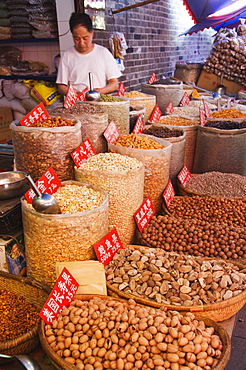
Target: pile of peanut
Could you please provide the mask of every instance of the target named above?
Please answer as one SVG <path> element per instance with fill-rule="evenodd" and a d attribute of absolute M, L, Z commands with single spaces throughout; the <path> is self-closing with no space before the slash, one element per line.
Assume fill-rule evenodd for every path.
<path fill-rule="evenodd" d="M 113 287 L 128 294 L 150 300 L 160 303 L 181 306 L 196 306 L 218 302 L 228 299 L 241 293 L 245 290 L 246 284 L 246 277 L 245 270 L 241 270 L 235 265 L 222 260 L 204 260 L 204 258 L 181 254 L 173 252 L 169 252 L 159 249 L 141 247 L 137 250 L 132 246 L 118 251 L 108 265 L 105 267 L 107 282 Z"/>
<path fill-rule="evenodd" d="M 1 322 L 0 329 L 0 342 L 4 342 L 8 340 L 14 339 L 28 332 L 32 328 L 38 324 L 39 320 L 39 311 L 33 305 L 26 302 L 25 299 L 5 289 L 0 289 L 0 318 Z"/>
<path fill-rule="evenodd" d="M 199 320 L 191 313 L 182 314 L 176 311 L 165 312 L 165 310 L 151 308 L 137 305 L 134 300 L 122 302 L 109 297 L 105 299 L 94 297 L 87 301 L 75 300 L 59 314 L 58 318 L 49 325 L 45 325 L 45 336 L 51 348 L 63 359 L 68 363 L 74 365 L 79 369 L 86 370 L 101 370 L 106 369 L 125 370 L 146 369 L 163 370 L 167 369 L 176 370 L 189 370 L 212 369 L 219 361 L 222 356 L 223 344 L 219 336 L 215 331 L 213 326 L 206 326 L 203 320 Z"/>
<path fill-rule="evenodd" d="M 132 148 L 141 149 L 162 149 L 165 147 L 147 136 L 142 136 L 131 133 L 132 134 L 125 135 L 118 138 L 114 144 L 114 145 Z"/>
<path fill-rule="evenodd" d="M 46 119 L 38 120 L 34 123 L 33 122 L 32 127 L 57 127 L 70 126 L 74 126 L 76 122 L 68 119 L 65 119 L 59 116 L 55 117 L 50 117 Z"/>

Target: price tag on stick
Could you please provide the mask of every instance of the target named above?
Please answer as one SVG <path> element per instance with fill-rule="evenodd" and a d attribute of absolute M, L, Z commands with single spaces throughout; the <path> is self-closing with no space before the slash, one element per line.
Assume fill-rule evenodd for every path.
<path fill-rule="evenodd" d="M 100 262 L 105 265 L 106 265 L 110 262 L 114 255 L 118 250 L 123 248 L 123 246 L 119 236 L 116 228 L 112 230 L 105 236 L 95 244 L 94 245 L 94 249 L 99 262 Z"/>
<path fill-rule="evenodd" d="M 77 93 L 76 91 L 70 83 L 68 90 L 68 91 L 65 97 L 64 104 L 64 108 L 68 108 L 76 104 L 76 103 L 78 99 Z"/>
<path fill-rule="evenodd" d="M 44 120 L 50 117 L 49 116 L 49 115 L 42 102 L 41 102 L 24 117 L 20 120 L 20 125 L 23 126 L 31 126 L 36 122 L 39 120 Z"/>
<path fill-rule="evenodd" d="M 206 117 L 210 117 L 211 112 L 209 107 L 206 101 L 203 99 L 204 108 L 205 114 Z"/>
<path fill-rule="evenodd" d="M 46 193 L 51 195 L 58 190 L 58 189 L 61 185 L 61 183 L 54 170 L 51 166 L 35 183 L 38 189 L 41 193 Z M 35 193 L 33 189 L 29 189 L 24 195 L 27 201 L 31 204 L 36 194 Z"/>
<path fill-rule="evenodd" d="M 165 110 L 166 112 L 167 113 L 172 114 L 174 112 L 174 108 L 171 101 L 169 101 L 167 105 Z"/>
<path fill-rule="evenodd" d="M 182 106 L 185 106 L 189 104 L 190 102 L 190 98 L 188 94 L 186 93 L 188 92 L 185 92 L 180 102 L 181 107 Z"/>
<path fill-rule="evenodd" d="M 191 174 L 187 167 L 187 166 L 184 165 L 183 167 L 177 176 L 179 181 L 180 181 L 181 185 L 185 186 L 187 182 L 191 177 Z"/>
<path fill-rule="evenodd" d="M 115 121 L 111 121 L 107 127 L 103 134 L 107 141 L 108 142 L 113 144 L 119 137 L 120 135 L 120 133 L 114 122 Z"/>
<path fill-rule="evenodd" d="M 206 118 L 205 111 L 203 109 L 199 108 L 200 121 L 200 125 L 203 126 L 205 126 L 206 122 Z"/>
<path fill-rule="evenodd" d="M 59 314 L 64 308 L 68 307 L 74 296 L 79 286 L 78 282 L 74 278 L 65 267 L 63 269 L 51 292 L 46 301 L 39 314 L 40 317 L 44 320 L 46 324 L 50 324 L 56 319 Z"/>
<path fill-rule="evenodd" d="M 152 72 L 152 73 L 148 81 L 148 84 L 152 84 L 157 81 L 157 77 L 155 73 L 156 72 Z"/>
<path fill-rule="evenodd" d="M 151 198 L 149 197 L 148 196 L 139 208 L 134 214 L 134 217 L 138 227 L 140 234 L 143 230 L 148 224 L 151 219 L 154 216 L 155 212 L 155 211 Z"/>
<path fill-rule="evenodd" d="M 162 112 L 159 106 L 158 105 L 157 103 L 154 108 L 150 118 L 149 121 L 149 122 L 153 123 L 159 121 L 161 116 L 162 116 Z"/>
<path fill-rule="evenodd" d="M 172 200 L 173 199 L 175 195 L 175 191 L 173 186 L 171 180 L 169 180 L 167 185 L 163 193 L 163 197 L 167 208 L 169 208 L 170 205 Z"/>
<path fill-rule="evenodd" d="M 142 132 L 144 128 L 144 124 L 145 124 L 144 122 L 143 115 L 140 114 L 137 119 L 133 130 L 132 132 L 135 134 L 139 134 L 142 133 Z"/>
<path fill-rule="evenodd" d="M 72 158 L 75 163 L 77 168 L 79 168 L 82 163 L 83 163 L 89 158 L 95 155 L 96 153 L 94 149 L 90 140 L 91 139 L 86 139 L 82 144 L 71 153 Z"/>
<path fill-rule="evenodd" d="M 117 91 L 117 96 L 124 96 L 124 94 L 126 90 L 126 89 L 123 82 L 121 81 L 120 80 L 119 86 L 118 93 Z"/>

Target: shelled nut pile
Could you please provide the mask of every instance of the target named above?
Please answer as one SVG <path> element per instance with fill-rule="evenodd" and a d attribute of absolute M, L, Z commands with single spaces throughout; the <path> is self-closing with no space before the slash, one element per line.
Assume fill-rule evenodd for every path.
<path fill-rule="evenodd" d="M 235 259 L 242 258 L 246 258 L 246 232 L 245 228 L 237 228 L 232 225 L 224 225 L 220 223 L 213 222 L 211 223 L 206 221 L 193 219 L 194 220 L 183 220 L 167 215 L 159 215 L 153 217 L 150 222 L 141 235 L 140 240 L 143 243 L 151 247 L 161 248 L 167 251 L 176 251 L 197 256 L 218 257 L 225 259 L 230 258 Z"/>
<path fill-rule="evenodd" d="M 115 369 L 119 370 L 144 369 L 152 369 L 156 370 L 167 369 L 177 370 L 182 369 L 211 369 L 218 363 L 224 349 L 223 342 L 213 326 L 206 325 L 204 321 L 197 319 L 193 313 L 180 314 L 176 311 L 165 312 L 164 310 L 136 305 L 134 300 L 122 302 L 111 298 L 103 299 L 98 296 L 87 301 L 75 300 L 69 306 L 62 311 L 58 318 L 44 328 L 46 339 L 52 349 L 68 363 L 74 365 L 79 369 L 92 370 Z"/>
<path fill-rule="evenodd" d="M 106 267 L 106 274 L 107 282 L 115 288 L 126 293 L 134 295 L 143 298 L 153 300 L 159 303 L 187 306 L 194 306 L 218 302 L 228 299 L 241 293 L 246 289 L 246 270 L 241 270 L 235 265 L 222 260 L 205 260 L 201 257 L 187 256 L 172 252 L 167 252 L 160 249 L 141 247 L 137 250 L 131 247 L 119 250 L 112 260 Z"/>

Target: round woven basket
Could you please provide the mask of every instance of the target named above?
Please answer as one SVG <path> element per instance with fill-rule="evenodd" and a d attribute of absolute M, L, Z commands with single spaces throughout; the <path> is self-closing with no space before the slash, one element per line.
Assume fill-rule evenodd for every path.
<path fill-rule="evenodd" d="M 27 278 L 14 275 L 1 271 L 0 272 L 0 288 L 5 289 L 19 296 L 24 298 L 26 302 L 32 304 L 39 310 L 41 309 L 47 298 L 50 291 L 50 288 L 38 282 L 32 280 L 32 281 Z M 0 343 L 0 353 L 3 354 L 10 355 L 27 354 L 33 350 L 37 346 L 39 342 L 38 333 L 38 324 L 37 324 L 28 331 L 28 332 L 14 339 L 8 340 Z M 7 362 L 4 359 L 0 359 L 0 363 Z"/>
<path fill-rule="evenodd" d="M 213 370 L 223 370 L 225 367 L 230 357 L 231 349 L 231 342 L 228 334 L 224 328 L 220 325 L 211 319 L 203 317 L 196 315 L 196 319 L 204 321 L 205 325 L 209 326 L 214 327 L 216 333 L 220 336 L 223 346 L 222 355 L 219 361 L 215 367 L 213 367 Z M 50 346 L 47 341 L 44 333 L 45 323 L 42 321 L 39 326 L 39 336 L 41 344 L 44 350 L 49 357 L 53 365 L 59 370 L 63 369 L 64 370 L 75 370 L 77 369 L 75 365 L 71 365 L 64 360 L 54 352 Z M 78 295 L 74 297 L 82 300 L 88 300 L 96 296 L 88 294 L 89 295 Z M 111 300 L 126 301 L 119 298 L 115 298 L 101 295 L 95 295 L 105 300 Z"/>
<path fill-rule="evenodd" d="M 190 312 L 195 313 L 203 317 L 208 317 L 217 322 L 223 321 L 230 318 L 234 315 L 243 307 L 246 302 L 246 290 L 239 294 L 227 300 L 210 304 L 206 304 L 197 306 L 191 306 L 173 305 L 169 304 L 159 303 L 153 300 L 142 298 L 138 296 L 121 291 L 112 286 L 111 284 L 107 283 L 107 289 L 110 296 L 127 299 L 134 299 L 137 303 L 152 307 L 159 308 L 164 306 L 168 308 L 166 309 L 186 312 Z M 245 265 L 241 263 L 234 261 L 229 260 L 229 262 L 237 266 L 241 269 L 245 269 Z M 203 260 L 214 260 L 217 258 L 211 258 L 207 257 Z M 135 245 L 134 246 L 137 250 L 140 246 Z"/>

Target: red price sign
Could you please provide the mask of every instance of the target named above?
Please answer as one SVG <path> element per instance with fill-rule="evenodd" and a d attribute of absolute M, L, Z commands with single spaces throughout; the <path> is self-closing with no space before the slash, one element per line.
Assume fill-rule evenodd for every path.
<path fill-rule="evenodd" d="M 167 105 L 165 110 L 166 112 L 167 113 L 168 113 L 172 114 L 174 111 L 174 109 L 171 101 L 169 101 Z"/>
<path fill-rule="evenodd" d="M 142 132 L 144 128 L 144 124 L 145 124 L 144 122 L 143 115 L 140 114 L 138 117 L 133 130 L 132 132 L 135 134 L 139 134 L 142 133 Z"/>
<path fill-rule="evenodd" d="M 79 168 L 82 163 L 83 163 L 89 158 L 95 155 L 96 153 L 94 149 L 90 140 L 91 139 L 86 139 L 82 144 L 71 153 L 72 158 L 75 163 L 77 168 Z"/>
<path fill-rule="evenodd" d="M 203 99 L 204 108 L 205 114 L 206 117 L 210 117 L 211 112 L 209 107 L 205 100 Z"/>
<path fill-rule="evenodd" d="M 199 109 L 200 121 L 200 125 L 203 126 L 205 126 L 206 122 L 206 115 L 204 110 L 200 108 Z"/>
<path fill-rule="evenodd" d="M 151 121 L 151 123 L 159 121 L 161 116 L 162 116 L 162 112 L 159 106 L 157 105 L 159 104 L 156 104 L 154 109 L 153 110 L 153 111 L 149 120 L 150 123 Z"/>
<path fill-rule="evenodd" d="M 46 193 L 51 195 L 58 190 L 58 189 L 61 185 L 61 183 L 54 170 L 51 166 L 35 183 L 38 189 L 41 193 Z M 34 193 L 33 189 L 29 189 L 24 195 L 27 201 L 31 204 L 35 195 L 35 191 Z"/>
<path fill-rule="evenodd" d="M 155 213 L 155 211 L 151 198 L 148 196 L 136 212 L 134 213 L 134 217 L 137 224 L 138 228 L 140 232 L 141 233 L 145 227 L 146 227 L 151 219 Z"/>
<path fill-rule="evenodd" d="M 119 138 L 120 134 L 120 133 L 114 122 L 115 121 L 111 121 L 107 127 L 107 128 L 104 132 L 104 137 L 106 138 L 107 142 L 112 143 L 112 144 Z"/>
<path fill-rule="evenodd" d="M 169 180 L 167 185 L 163 193 L 163 197 L 167 208 L 169 208 L 170 205 L 172 200 L 173 199 L 175 195 L 175 191 L 173 186 L 171 180 Z"/>
<path fill-rule="evenodd" d="M 86 87 L 83 91 L 77 94 L 77 100 L 82 101 L 86 101 L 86 92 L 89 91 L 88 87 Z"/>
<path fill-rule="evenodd" d="M 50 324 L 56 319 L 59 314 L 64 308 L 68 307 L 74 296 L 79 286 L 78 282 L 74 278 L 65 267 L 59 276 L 57 281 L 40 312 L 39 315 L 45 322 L 46 324 Z"/>
<path fill-rule="evenodd" d="M 65 97 L 64 104 L 64 108 L 68 108 L 76 104 L 76 103 L 78 99 L 77 93 L 76 91 L 70 83 L 68 90 L 68 91 Z"/>
<path fill-rule="evenodd" d="M 118 93 L 117 91 L 117 96 L 124 96 L 124 94 L 126 90 L 126 89 L 123 82 L 121 81 L 120 80 L 119 86 Z"/>
<path fill-rule="evenodd" d="M 152 72 L 152 73 L 148 81 L 148 84 L 151 84 L 157 81 L 157 77 L 155 73 L 156 72 Z"/>
<path fill-rule="evenodd" d="M 222 110 L 221 103 L 219 99 L 217 102 L 217 110 L 220 111 Z"/>
<path fill-rule="evenodd" d="M 111 260 L 114 255 L 118 250 L 123 248 L 123 246 L 121 242 L 117 231 L 115 227 L 114 229 L 110 231 L 110 232 L 94 245 L 94 249 L 99 262 L 100 262 L 105 265 L 107 265 Z"/>
<path fill-rule="evenodd" d="M 185 92 L 180 102 L 181 107 L 182 106 L 185 106 L 189 104 L 190 102 L 190 98 L 188 94 L 186 93 L 188 92 Z"/>
<path fill-rule="evenodd" d="M 183 186 L 185 186 L 187 182 L 191 177 L 191 174 L 187 167 L 187 166 L 184 165 L 182 169 L 177 176 L 180 182 Z"/>
<path fill-rule="evenodd" d="M 32 126 L 35 122 L 39 120 L 43 120 L 49 118 L 49 115 L 42 102 L 41 102 L 24 117 L 20 120 L 20 125 L 23 126 Z"/>

